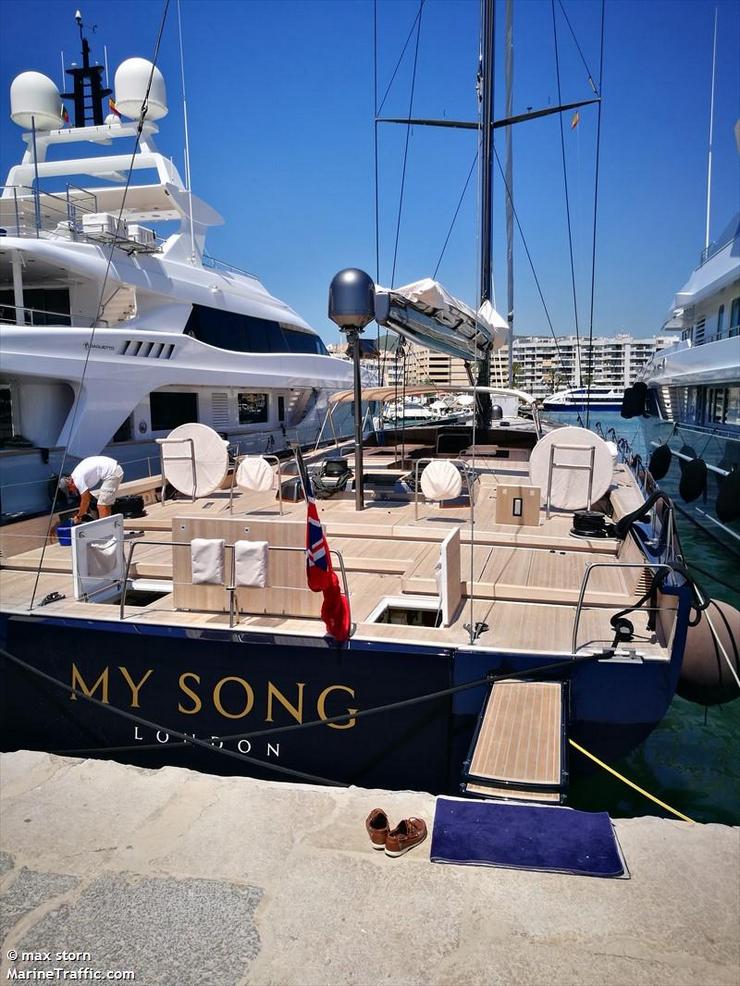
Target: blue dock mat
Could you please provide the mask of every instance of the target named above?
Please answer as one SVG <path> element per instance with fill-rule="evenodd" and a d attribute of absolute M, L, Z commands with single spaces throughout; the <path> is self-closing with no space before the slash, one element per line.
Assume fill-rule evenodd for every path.
<path fill-rule="evenodd" d="M 431 852 L 432 862 L 465 865 L 478 865 L 616 878 L 629 876 L 609 815 L 605 813 L 590 813 L 563 807 L 459 800 L 439 798 L 436 805 Z"/>

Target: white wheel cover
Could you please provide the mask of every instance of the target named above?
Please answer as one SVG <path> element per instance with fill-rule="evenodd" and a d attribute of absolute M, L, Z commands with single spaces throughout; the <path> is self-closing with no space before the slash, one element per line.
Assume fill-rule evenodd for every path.
<path fill-rule="evenodd" d="M 175 489 L 186 495 L 200 497 L 207 496 L 222 486 L 228 470 L 227 442 L 208 426 L 198 423 L 178 425 L 168 436 L 168 441 L 162 447 L 165 477 Z M 195 462 L 195 490 L 193 486 L 193 472 L 190 457 L 190 445 L 187 441 L 169 442 L 173 439 L 192 439 Z"/>
<path fill-rule="evenodd" d="M 551 448 L 556 445 L 554 463 L 588 466 L 590 462 L 589 448 L 595 448 L 591 501 L 592 505 L 608 491 L 613 480 L 614 461 L 607 443 L 593 433 L 581 427 L 570 426 L 555 429 L 542 438 L 531 452 L 529 464 L 530 482 L 541 489 L 541 502 L 546 504 Z M 586 508 L 588 499 L 588 470 L 555 468 L 552 472 L 551 506 L 566 510 L 578 510 Z M 578 450 L 561 450 L 561 445 L 580 446 Z"/>
<path fill-rule="evenodd" d="M 426 498 L 432 500 L 443 500 L 454 499 L 460 495 L 462 488 L 462 478 L 458 469 L 449 460 L 435 460 L 427 465 L 423 470 L 421 476 L 421 489 Z"/>
<path fill-rule="evenodd" d="M 247 457 L 242 460 L 237 470 L 236 479 L 237 486 L 246 491 L 265 492 L 271 490 L 273 485 L 273 471 L 269 463 L 263 457 Z"/>

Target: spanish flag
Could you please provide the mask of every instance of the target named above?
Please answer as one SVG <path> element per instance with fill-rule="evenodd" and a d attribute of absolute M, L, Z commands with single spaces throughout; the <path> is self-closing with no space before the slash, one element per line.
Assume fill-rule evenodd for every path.
<path fill-rule="evenodd" d="M 62 105 L 61 112 L 61 118 L 64 125 L 69 124 L 70 118 L 66 106 Z"/>
<path fill-rule="evenodd" d="M 571 123 L 571 129 L 575 129 L 578 125 L 580 121 L 580 115 L 578 111 L 576 111 L 572 118 Z"/>
<path fill-rule="evenodd" d="M 109 97 L 109 108 L 113 114 L 115 114 L 121 120 L 121 114 L 118 110 L 116 106 L 115 102 L 112 97 Z"/>

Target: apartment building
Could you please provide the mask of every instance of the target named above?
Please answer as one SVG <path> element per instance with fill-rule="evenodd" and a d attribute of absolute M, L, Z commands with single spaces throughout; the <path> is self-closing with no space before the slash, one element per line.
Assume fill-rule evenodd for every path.
<path fill-rule="evenodd" d="M 550 336 L 520 336 L 514 339 L 514 385 L 539 398 L 547 397 L 554 391 L 586 384 L 590 376 L 592 382 L 622 389 L 633 383 L 639 371 L 656 351 L 670 347 L 678 341 L 678 337 L 666 335 L 637 339 L 626 333 L 608 337 L 595 337 L 591 348 L 586 340 L 570 336 L 558 338 L 557 342 Z M 406 380 L 408 384 L 447 384 L 464 387 L 468 385 L 468 377 L 462 360 L 410 346 L 406 358 Z M 506 386 L 508 378 L 508 345 L 493 352 L 491 364 L 491 383 L 495 386 Z"/>
<path fill-rule="evenodd" d="M 679 335 L 661 335 L 648 338 L 635 338 L 628 334 L 621 333 L 608 337 L 594 337 L 592 347 L 584 337 L 567 336 L 554 339 L 550 336 L 517 336 L 514 341 L 514 385 L 538 398 L 544 398 L 556 391 L 586 384 L 590 376 L 591 382 L 622 389 L 634 383 L 639 371 L 656 351 L 671 347 L 679 341 Z M 406 385 L 449 385 L 462 388 L 470 385 L 464 361 L 408 343 L 401 350 L 396 350 L 397 336 L 390 334 L 382 337 L 381 356 L 386 384 L 402 383 L 405 375 Z M 503 346 L 491 355 L 491 385 L 506 386 L 508 379 L 508 346 Z M 345 348 L 340 345 L 328 347 L 339 356 Z M 377 360 L 376 350 L 372 356 Z"/>

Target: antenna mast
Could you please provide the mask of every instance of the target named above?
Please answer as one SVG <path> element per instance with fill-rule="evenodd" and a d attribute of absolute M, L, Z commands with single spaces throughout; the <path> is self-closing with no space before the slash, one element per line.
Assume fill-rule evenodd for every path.
<path fill-rule="evenodd" d="M 710 220 L 712 163 L 713 133 L 714 100 L 715 90 L 716 53 L 717 41 L 717 26 L 718 10 L 716 6 L 715 8 L 711 88 L 708 154 L 707 190 L 706 209 L 705 244 L 705 253 L 708 249 L 710 241 Z"/>
<path fill-rule="evenodd" d="M 112 89 L 103 87 L 101 77 L 104 68 L 99 65 L 90 65 L 90 46 L 83 32 L 83 23 L 81 11 L 77 10 L 75 16 L 82 44 L 83 66 L 64 70 L 73 78 L 73 88 L 71 92 L 61 94 L 62 98 L 74 100 L 74 127 L 83 127 L 89 125 L 102 126 L 104 122 L 102 104 L 103 99 L 111 95 Z"/>

